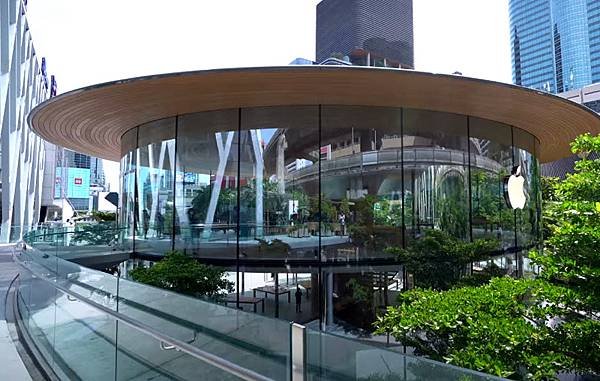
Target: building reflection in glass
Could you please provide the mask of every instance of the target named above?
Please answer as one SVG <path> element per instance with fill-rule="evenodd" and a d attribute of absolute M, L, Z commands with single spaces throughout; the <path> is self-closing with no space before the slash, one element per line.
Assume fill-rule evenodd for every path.
<path fill-rule="evenodd" d="M 469 116 L 405 108 L 323 105 L 230 109 L 178 116 L 145 124 L 127 132 L 122 138 L 122 191 L 120 225 L 123 229 L 122 239 L 139 258 L 157 260 L 169 250 L 180 250 L 204 262 L 228 268 L 236 286 L 235 301 L 245 300 L 239 307 L 253 310 L 252 298 L 265 300 L 265 314 L 331 328 L 334 324 L 362 328 L 369 327 L 377 312 L 395 299 L 395 293 L 414 284 L 414 274 L 407 274 L 392 248 L 410 249 L 432 230 L 441 231 L 465 243 L 487 238 L 497 243 L 487 254 L 516 275 L 525 271 L 521 253 L 539 242 L 540 193 L 536 138 L 524 131 L 500 123 Z M 505 201 L 505 182 L 517 166 L 521 166 L 527 199 L 524 209 L 513 210 Z M 294 300 L 298 288 L 302 294 L 302 312 L 295 312 Z"/>

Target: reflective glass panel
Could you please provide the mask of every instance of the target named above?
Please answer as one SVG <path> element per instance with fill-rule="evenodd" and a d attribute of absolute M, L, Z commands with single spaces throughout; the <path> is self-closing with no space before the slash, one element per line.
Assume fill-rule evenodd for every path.
<path fill-rule="evenodd" d="M 411 238 L 419 238 L 425 229 L 437 229 L 459 238 L 467 240 L 469 236 L 468 189 L 467 121 L 465 116 L 421 110 L 404 109 L 404 161 L 406 196 L 411 226 L 407 227 Z"/>
<path fill-rule="evenodd" d="M 137 133 L 138 129 L 134 128 L 123 135 L 122 144 L 123 156 L 121 160 L 120 171 L 121 184 L 120 201 L 120 209 L 119 222 L 120 238 L 125 250 L 129 250 L 133 251 L 134 229 L 134 222 L 136 213 L 135 192 L 136 188 L 135 183 L 136 178 L 135 153 L 135 149 L 137 142 Z"/>
<path fill-rule="evenodd" d="M 517 246 L 523 249 L 528 249 L 534 246 L 537 239 L 539 225 L 537 212 L 539 208 L 537 195 L 540 191 L 537 179 L 539 178 L 539 167 L 537 159 L 533 155 L 535 151 L 535 140 L 533 136 L 528 133 L 517 128 L 513 128 L 515 166 L 520 168 L 520 174 L 523 192 L 522 196 L 525 200 L 524 206 L 516 209 L 517 237 Z"/>
<path fill-rule="evenodd" d="M 513 169 L 512 135 L 510 126 L 488 120 L 470 117 L 471 181 L 472 225 L 474 239 L 486 239 L 497 240 L 496 246 L 499 250 L 513 247 L 515 243 L 514 214 L 512 207 L 507 202 L 507 188 L 509 177 Z"/>
<path fill-rule="evenodd" d="M 173 204 L 174 200 L 173 188 L 174 184 L 175 150 L 175 118 L 167 118 L 138 127 L 141 131 L 138 136 L 137 163 L 136 171 L 137 177 L 137 206 L 138 204 L 135 244 L 136 252 L 145 254 L 162 255 L 172 249 Z"/>
<path fill-rule="evenodd" d="M 401 110 L 397 108 L 346 106 L 322 106 L 321 164 L 321 242 L 322 262 L 354 264 L 354 269 L 333 267 L 321 273 L 322 285 L 323 320 L 328 328 L 336 324 L 372 331 L 376 310 L 387 305 L 387 284 L 385 278 L 392 278 L 399 273 L 400 266 L 396 265 L 386 268 L 358 268 L 356 262 L 396 261 L 396 254 L 388 252 L 388 248 L 403 248 L 402 161 Z"/>
<path fill-rule="evenodd" d="M 174 220 L 175 232 L 175 248 L 202 258 L 225 259 L 236 259 L 237 231 L 238 146 L 238 109 L 215 111 L 179 116 L 177 124 L 177 157 L 175 215 Z"/>
<path fill-rule="evenodd" d="M 452 241 L 470 241 L 470 228 L 468 190 L 469 178 L 468 155 L 467 116 L 421 110 L 403 109 L 403 140 L 404 186 L 407 258 L 407 287 L 417 286 L 428 288 L 444 289 L 449 287 L 465 273 L 466 263 L 459 263 L 456 259 L 459 254 L 454 250 L 459 246 Z"/>
<path fill-rule="evenodd" d="M 292 107 L 273 107 L 242 109 L 241 130 L 240 191 L 240 257 L 246 259 L 253 258 L 286 259 L 300 260 L 313 258 L 318 246 L 318 217 L 317 212 L 318 178 L 318 108 L 314 106 L 294 106 Z"/>

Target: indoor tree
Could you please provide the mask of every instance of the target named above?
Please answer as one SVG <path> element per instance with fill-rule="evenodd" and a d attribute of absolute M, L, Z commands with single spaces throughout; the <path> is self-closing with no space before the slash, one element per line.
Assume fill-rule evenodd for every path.
<path fill-rule="evenodd" d="M 152 267 L 138 267 L 130 272 L 131 277 L 136 281 L 157 287 L 196 297 L 205 296 L 212 298 L 219 298 L 224 296 L 228 292 L 232 292 L 234 284 L 225 278 L 225 270 L 212 266 L 203 264 L 179 251 L 173 251 L 166 254 L 164 258 L 159 261 Z"/>
<path fill-rule="evenodd" d="M 497 241 L 488 239 L 482 239 L 471 242 L 463 241 L 444 231 L 430 229 L 425 231 L 423 235 L 418 239 L 411 241 L 406 250 L 399 247 L 390 247 L 385 250 L 391 254 L 395 254 L 398 259 L 414 277 L 416 287 L 429 288 L 440 290 L 446 290 L 459 283 L 466 275 L 466 269 L 470 263 L 488 258 L 490 254 L 498 245 Z M 474 277 L 472 281 L 476 280 L 485 281 L 490 278 Z"/>

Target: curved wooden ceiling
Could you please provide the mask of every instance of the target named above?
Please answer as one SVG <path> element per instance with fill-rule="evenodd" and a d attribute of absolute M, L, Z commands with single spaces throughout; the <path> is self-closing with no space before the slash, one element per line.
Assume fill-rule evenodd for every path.
<path fill-rule="evenodd" d="M 581 133 L 600 134 L 600 116 L 577 104 L 556 96 L 516 86 L 458 76 L 433 74 L 407 70 L 336 66 L 288 66 L 282 67 L 231 69 L 189 72 L 137 78 L 97 85 L 69 92 L 53 98 L 36 107 L 29 115 L 29 122 L 35 132 L 45 139 L 63 147 L 117 162 L 120 158 L 120 140 L 123 133 L 140 124 L 170 116 L 212 110 L 242 107 L 325 104 L 406 107 L 470 115 L 502 122 L 528 131 L 539 139 L 541 147 L 540 158 L 543 163 L 570 156 L 569 142 Z"/>

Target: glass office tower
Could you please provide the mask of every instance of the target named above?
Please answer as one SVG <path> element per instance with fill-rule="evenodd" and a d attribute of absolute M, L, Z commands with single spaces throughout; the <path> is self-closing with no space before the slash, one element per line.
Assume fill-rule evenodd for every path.
<path fill-rule="evenodd" d="M 509 0 L 513 77 L 513 83 L 520 85 L 556 93 L 577 89 L 600 80 L 600 2 L 592 0 Z"/>
<path fill-rule="evenodd" d="M 588 13 L 589 39 L 591 66 L 592 83 L 600 83 L 600 1 L 594 0 L 588 0 Z"/>
<path fill-rule="evenodd" d="M 554 47 L 550 7 L 549 0 L 509 0 L 513 73 L 513 84 L 556 92 L 556 80 L 554 62 Z"/>
<path fill-rule="evenodd" d="M 316 29 L 316 62 L 322 62 L 330 57 L 345 59 L 355 65 L 389 67 L 414 68 L 413 23 L 413 11 L 412 0 L 323 0 L 317 6 Z"/>

